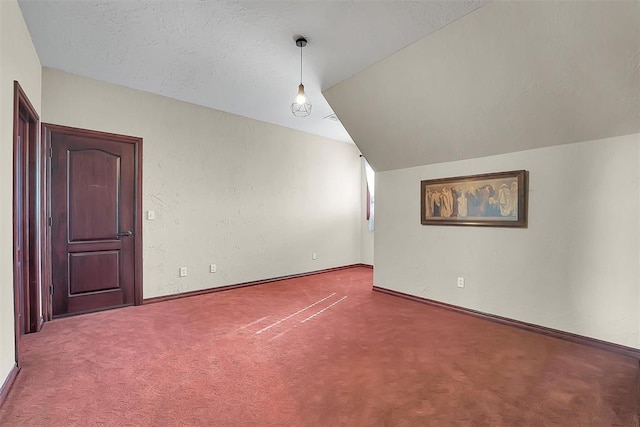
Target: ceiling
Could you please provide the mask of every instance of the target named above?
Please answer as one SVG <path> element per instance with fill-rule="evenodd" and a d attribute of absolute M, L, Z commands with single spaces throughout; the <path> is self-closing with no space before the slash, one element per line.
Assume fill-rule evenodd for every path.
<path fill-rule="evenodd" d="M 342 141 L 353 141 L 341 123 L 323 118 L 334 113 L 321 92 L 480 7 L 486 0 L 458 1 L 296 1 L 151 1 L 19 0 L 20 5 L 42 65 L 72 73 L 170 97 Z M 293 41 L 297 35 L 305 35 L 310 42 L 304 49 L 304 85 L 313 106 L 312 116 L 305 118 L 292 117 L 290 106 L 296 94 L 299 78 L 300 52 Z M 366 89 L 374 95 L 378 88 L 374 86 Z M 383 92 L 393 88 L 388 82 Z"/>
<path fill-rule="evenodd" d="M 488 4 L 325 91 L 325 96 L 367 160 L 378 171 L 466 159 L 640 132 L 640 1 L 551 1 L 497 1 Z"/>

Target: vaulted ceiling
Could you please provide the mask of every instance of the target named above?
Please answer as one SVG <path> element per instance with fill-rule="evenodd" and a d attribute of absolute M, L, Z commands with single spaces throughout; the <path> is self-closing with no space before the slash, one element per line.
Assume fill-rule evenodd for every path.
<path fill-rule="evenodd" d="M 377 2 L 309 1 L 141 1 L 19 0 L 22 10 L 43 66 L 154 93 L 343 141 L 354 141 L 377 171 L 470 158 L 640 132 L 640 1 L 552 2 L 530 1 L 383 1 Z M 310 39 L 304 50 L 304 84 L 314 106 L 311 117 L 295 119 L 289 109 L 299 82 L 300 52 L 293 41 L 298 34 Z M 343 124 L 323 118 L 335 112 Z"/>
<path fill-rule="evenodd" d="M 640 1 L 586 2 L 514 2 L 496 1 L 485 6 L 327 90 L 324 94 L 362 152 L 376 170 L 387 170 L 477 157 L 640 132 Z"/>

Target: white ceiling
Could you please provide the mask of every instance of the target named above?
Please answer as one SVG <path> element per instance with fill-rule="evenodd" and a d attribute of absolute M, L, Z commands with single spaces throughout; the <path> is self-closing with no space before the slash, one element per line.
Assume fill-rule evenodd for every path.
<path fill-rule="evenodd" d="M 488 4 L 327 90 L 324 94 L 364 155 L 377 171 L 459 160 L 640 132 L 640 1 L 529 1 L 497 1 Z"/>
<path fill-rule="evenodd" d="M 333 112 L 321 92 L 481 6 L 486 0 L 458 1 L 238 1 L 147 1 L 19 0 L 20 5 L 42 65 L 80 75 L 174 98 L 342 141 L 352 140 L 341 124 L 323 118 Z M 310 42 L 304 50 L 304 84 L 313 106 L 312 116 L 305 118 L 293 118 L 290 109 L 299 81 L 299 51 L 294 42 L 295 35 L 305 35 Z"/>

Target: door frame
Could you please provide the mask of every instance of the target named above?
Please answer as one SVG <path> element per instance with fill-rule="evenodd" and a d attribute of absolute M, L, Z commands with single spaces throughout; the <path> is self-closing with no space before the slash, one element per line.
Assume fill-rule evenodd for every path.
<path fill-rule="evenodd" d="M 46 216 L 49 220 L 45 240 L 45 257 L 47 261 L 46 274 L 48 282 L 51 286 L 48 287 L 47 300 L 44 308 L 47 320 L 51 320 L 53 315 L 52 310 L 51 290 L 53 285 L 52 281 L 51 236 L 51 142 L 52 133 L 89 138 L 107 139 L 122 143 L 133 144 L 134 148 L 135 178 L 134 201 L 134 244 L 134 305 L 142 305 L 142 237 L 142 222 L 143 218 L 142 201 L 142 138 L 59 125 L 47 123 L 42 123 L 42 138 L 47 155 L 46 160 Z"/>
<path fill-rule="evenodd" d="M 43 293 L 41 275 L 41 260 L 40 245 L 44 219 L 42 202 L 43 198 L 42 187 L 43 172 L 42 151 L 39 135 L 39 116 L 18 81 L 14 81 L 13 136 L 13 268 L 15 356 L 16 362 L 19 368 L 20 343 L 22 332 L 22 323 L 26 321 L 25 333 L 40 331 L 43 323 L 43 317 L 40 303 Z M 26 119 L 29 129 L 28 141 L 21 141 L 22 153 L 18 150 L 19 128 L 21 115 Z M 24 263 L 21 277 L 18 268 L 18 238 L 22 234 L 23 259 Z M 29 318 L 21 317 L 21 311 L 28 313 Z M 20 176 L 16 175 L 18 170 L 24 171 Z M 20 295 L 25 296 L 21 302 Z"/>

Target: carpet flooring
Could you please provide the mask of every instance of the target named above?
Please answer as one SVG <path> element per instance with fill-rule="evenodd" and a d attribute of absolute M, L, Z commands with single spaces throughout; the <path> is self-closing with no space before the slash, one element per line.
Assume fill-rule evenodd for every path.
<path fill-rule="evenodd" d="M 42 331 L 23 338 L 24 367 L 0 412 L 0 426 L 638 426 L 638 360 L 372 291 L 372 270 L 354 268 L 251 287 L 61 319 L 46 323 Z"/>

